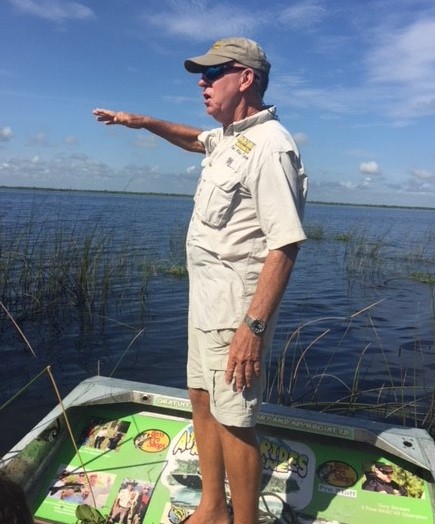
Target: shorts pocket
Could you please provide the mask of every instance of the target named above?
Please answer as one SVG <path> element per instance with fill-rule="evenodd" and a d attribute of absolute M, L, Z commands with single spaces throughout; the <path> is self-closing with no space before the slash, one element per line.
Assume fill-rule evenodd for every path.
<path fill-rule="evenodd" d="M 229 346 L 235 333 L 235 329 L 221 329 L 217 330 L 209 331 L 209 338 L 213 343 L 207 354 L 207 366 L 210 371 L 226 371 L 227 364 L 228 362 Z"/>

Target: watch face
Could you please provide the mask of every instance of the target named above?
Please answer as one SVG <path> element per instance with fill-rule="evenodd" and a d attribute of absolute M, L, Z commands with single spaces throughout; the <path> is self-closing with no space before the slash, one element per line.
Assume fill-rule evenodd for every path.
<path fill-rule="evenodd" d="M 266 322 L 260 319 L 253 319 L 246 315 L 244 321 L 248 326 L 252 333 L 259 335 L 263 334 L 266 329 Z"/>
<path fill-rule="evenodd" d="M 256 334 L 260 334 L 264 332 L 265 328 L 265 322 L 259 319 L 255 319 L 252 323 L 251 327 L 252 331 Z"/>

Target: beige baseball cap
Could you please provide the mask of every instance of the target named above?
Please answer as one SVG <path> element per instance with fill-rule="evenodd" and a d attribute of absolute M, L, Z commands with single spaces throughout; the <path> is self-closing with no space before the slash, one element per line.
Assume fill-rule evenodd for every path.
<path fill-rule="evenodd" d="M 264 52 L 258 44 L 252 40 L 245 38 L 228 38 L 216 41 L 206 54 L 188 59 L 184 63 L 186 70 L 192 73 L 201 73 L 206 67 L 221 65 L 229 62 L 236 61 L 246 66 L 262 71 L 268 75 L 271 65 L 268 61 Z"/>

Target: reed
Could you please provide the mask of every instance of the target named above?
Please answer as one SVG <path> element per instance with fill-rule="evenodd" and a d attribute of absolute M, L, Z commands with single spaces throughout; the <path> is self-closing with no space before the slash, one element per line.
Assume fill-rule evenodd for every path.
<path fill-rule="evenodd" d="M 130 283 L 129 290 L 136 294 L 135 300 L 144 300 L 150 275 L 150 266 L 145 265 L 146 255 L 134 249 L 126 241 L 122 244 L 116 241 L 113 236 L 97 223 L 90 231 L 64 230 L 60 227 L 56 229 L 34 228 L 29 224 L 6 236 L 0 231 L 0 299 L 18 321 L 40 318 L 53 322 L 62 320 L 71 316 L 83 323 L 92 324 L 96 318 L 107 314 L 109 304 L 123 298 L 123 287 L 120 283 Z"/>
<path fill-rule="evenodd" d="M 319 241 L 324 239 L 325 237 L 325 231 L 323 225 L 317 224 L 313 224 L 305 227 L 305 231 L 306 235 L 309 240 L 314 240 Z"/>
<path fill-rule="evenodd" d="M 417 335 L 413 352 L 413 367 L 400 353 L 389 357 L 373 320 L 372 312 L 382 301 L 378 301 L 346 317 L 325 317 L 305 323 L 290 333 L 283 349 L 276 351 L 270 356 L 268 364 L 268 381 L 266 392 L 266 401 L 307 409 L 382 420 L 409 426 L 424 428 L 435 436 L 435 386 L 430 371 L 433 359 L 433 350 L 426 351 Z M 363 321 L 369 330 L 365 337 L 368 341 L 359 349 L 354 347 L 352 332 L 356 319 Z M 347 363 L 352 356 L 353 364 L 343 370 L 341 355 L 345 351 Z M 319 358 L 323 363 L 319 367 Z"/>
<path fill-rule="evenodd" d="M 349 280 L 364 282 L 370 281 L 375 284 L 385 283 L 393 278 L 404 278 L 425 284 L 434 285 L 435 277 L 433 271 L 434 261 L 435 228 L 429 229 L 424 237 L 417 244 L 412 237 L 404 238 L 400 247 L 390 244 L 388 231 L 378 236 L 368 233 L 363 224 L 341 231 L 329 234 L 323 225 L 315 224 L 308 224 L 306 228 L 308 240 L 314 240 L 331 249 L 335 245 L 336 256 Z"/>
<path fill-rule="evenodd" d="M 92 226 L 64 228 L 60 222 L 53 228 L 32 217 L 8 232 L 0 228 L 0 303 L 18 323 L 43 324 L 46 331 L 67 330 L 72 323 L 83 333 L 100 330 L 103 335 L 107 323 L 134 331 L 133 344 L 146 330 L 128 325 L 119 318 L 130 304 L 140 304 L 142 312 L 146 312 L 149 281 L 157 275 L 183 279 L 187 274 L 184 248 L 186 232 L 185 226 L 175 226 L 169 238 L 166 258 L 151 258 L 145 238 L 141 249 L 128 235 L 122 240 L 98 222 Z M 413 350 L 414 368 L 401 364 L 400 354 L 390 358 L 371 312 L 378 306 L 377 302 L 360 309 L 346 317 L 328 317 L 314 319 L 296 328 L 288 337 L 283 347 L 271 354 L 267 370 L 268 377 L 267 400 L 305 408 L 399 420 L 403 423 L 423 427 L 433 432 L 435 424 L 435 390 L 432 378 L 423 372 L 433 364 L 426 359 L 433 358 L 433 349 L 424 352 L 417 331 Z M 429 287 L 432 293 L 431 312 L 435 319 L 432 233 L 428 231 L 428 238 L 412 250 L 400 252 L 391 249 L 387 237 L 373 238 L 360 227 L 329 235 L 324 226 L 315 224 L 307 227 L 307 236 L 316 242 L 316 249 L 333 246 L 337 251 L 338 268 L 349 281 L 349 290 L 355 282 L 386 285 L 393 280 L 407 279 Z M 355 347 L 353 334 L 356 320 L 361 320 L 365 321 L 366 337 L 359 347 Z M 353 371 L 342 369 L 342 352 L 352 353 Z M 374 378 L 381 367 L 383 380 L 379 382 Z M 325 394 L 335 390 L 335 397 Z M 122 363 L 117 360 L 114 370 Z"/>

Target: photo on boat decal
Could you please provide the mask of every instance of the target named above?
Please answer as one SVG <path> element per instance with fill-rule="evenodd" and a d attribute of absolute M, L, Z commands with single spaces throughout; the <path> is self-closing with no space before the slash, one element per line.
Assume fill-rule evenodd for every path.
<path fill-rule="evenodd" d="M 192 421 L 183 416 L 146 412 L 123 412 L 120 407 L 95 406 L 73 427 L 77 435 L 78 453 L 67 437 L 53 456 L 53 463 L 34 505 L 35 517 L 50 523 L 76 524 L 75 509 L 78 504 L 86 503 L 97 508 L 110 524 L 178 524 L 195 511 L 201 498 L 202 478 Z M 435 524 L 431 503 L 431 494 L 428 480 L 418 475 L 421 471 L 403 460 L 366 447 L 359 447 L 352 441 L 315 437 L 303 432 L 261 427 L 259 441 L 263 472 L 259 505 L 261 519 L 288 524 L 366 524 L 371 521 L 386 524 Z M 109 447 L 110 436 L 122 433 L 115 451 Z M 231 490 L 226 482 L 227 501 L 230 505 Z"/>
<path fill-rule="evenodd" d="M 100 419 L 92 420 L 83 432 L 82 446 L 85 446 L 100 450 L 118 450 L 128 430 L 130 423 L 122 420 L 106 421 Z"/>
<path fill-rule="evenodd" d="M 370 491 L 376 493 L 386 494 L 398 496 L 406 496 L 414 498 L 422 498 L 424 495 L 424 482 L 416 476 L 401 468 L 387 461 L 378 461 L 372 463 L 363 465 L 364 478 L 362 485 L 362 490 Z"/>
<path fill-rule="evenodd" d="M 126 478 L 122 482 L 109 515 L 108 523 L 112 524 L 116 522 L 122 523 L 127 522 L 130 524 L 139 524 L 143 522 L 153 493 L 154 485 L 140 480 L 135 480 Z"/>
<path fill-rule="evenodd" d="M 88 504 L 100 509 L 104 506 L 113 486 L 115 475 L 107 472 L 93 471 L 85 472 L 84 470 L 70 467 L 61 466 L 56 475 L 52 481 L 48 491 L 47 498 L 52 501 L 58 501 L 76 504 Z"/>

